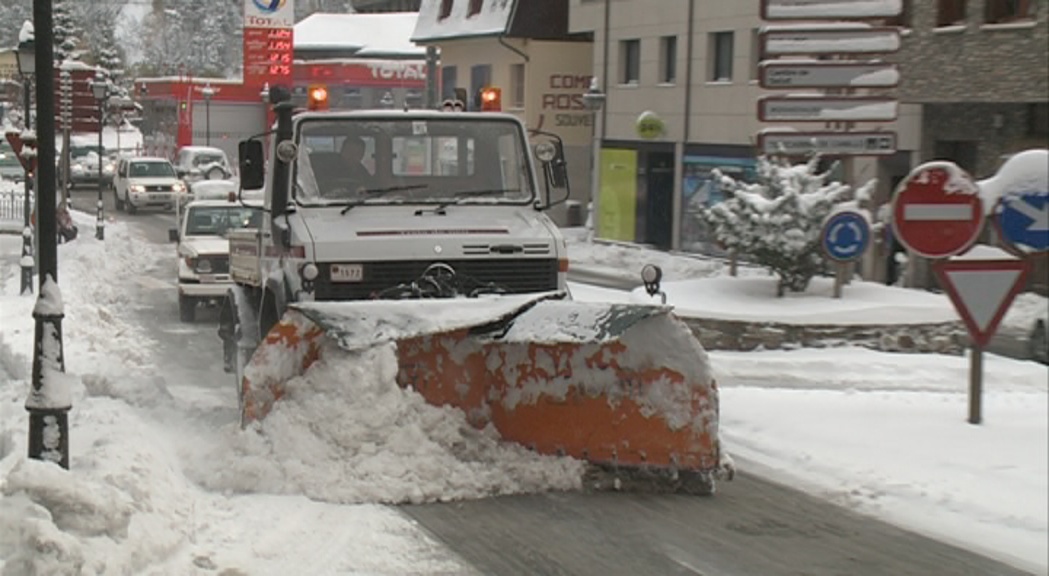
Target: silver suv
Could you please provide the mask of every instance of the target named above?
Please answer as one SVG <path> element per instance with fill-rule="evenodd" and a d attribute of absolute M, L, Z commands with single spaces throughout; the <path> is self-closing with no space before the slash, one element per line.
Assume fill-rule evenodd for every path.
<path fill-rule="evenodd" d="M 156 157 L 132 157 L 120 159 L 114 180 L 113 191 L 117 210 L 134 213 L 141 208 L 156 207 L 173 210 L 177 204 L 184 203 L 188 197 L 185 184 L 179 179 L 173 166 L 167 159 Z"/>

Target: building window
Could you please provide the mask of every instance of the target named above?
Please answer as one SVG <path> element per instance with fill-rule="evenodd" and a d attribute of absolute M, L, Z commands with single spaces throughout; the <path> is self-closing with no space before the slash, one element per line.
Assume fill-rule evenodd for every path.
<path fill-rule="evenodd" d="M 985 19 L 986 23 L 1004 23 L 1018 20 L 1029 19 L 1033 17 L 1033 3 L 1029 0 L 987 0 Z"/>
<path fill-rule="evenodd" d="M 760 70 L 760 63 L 762 59 L 760 36 L 760 29 L 756 28 L 751 30 L 750 47 L 750 78 L 753 82 L 759 80 Z"/>
<path fill-rule="evenodd" d="M 620 84 L 639 84 L 640 48 L 640 41 L 636 39 L 630 40 L 622 40 L 620 43 Z"/>
<path fill-rule="evenodd" d="M 440 0 L 440 7 L 438 16 L 438 20 L 442 20 L 450 16 L 453 4 L 453 0 Z"/>
<path fill-rule="evenodd" d="M 481 9 L 483 4 L 483 0 L 469 0 L 469 3 L 467 17 L 473 16 L 481 12 Z"/>
<path fill-rule="evenodd" d="M 443 100 L 455 100 L 455 89 L 457 86 L 457 66 L 443 66 L 441 72 L 441 91 Z"/>
<path fill-rule="evenodd" d="M 939 0 L 937 15 L 937 27 L 951 26 L 964 23 L 966 19 L 966 0 Z"/>
<path fill-rule="evenodd" d="M 729 82 L 732 80 L 734 32 L 716 32 L 710 34 L 710 52 L 711 56 L 710 67 L 711 73 L 709 79 L 716 82 Z"/>
<path fill-rule="evenodd" d="M 484 65 L 476 65 L 471 67 L 471 95 L 474 101 L 471 109 L 480 110 L 481 106 L 480 96 L 483 89 L 489 86 L 491 82 L 491 65 L 486 64 Z"/>
<path fill-rule="evenodd" d="M 521 109 L 525 108 L 525 64 L 521 63 L 511 64 L 510 71 L 511 99 L 510 104 L 512 108 Z"/>
<path fill-rule="evenodd" d="M 660 64 L 660 82 L 668 84 L 672 84 L 676 82 L 677 46 L 677 36 L 666 36 L 661 39 Z"/>

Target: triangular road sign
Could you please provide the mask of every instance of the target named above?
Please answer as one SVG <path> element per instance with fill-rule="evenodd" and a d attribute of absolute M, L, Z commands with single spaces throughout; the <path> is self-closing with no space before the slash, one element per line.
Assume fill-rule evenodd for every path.
<path fill-rule="evenodd" d="M 934 263 L 933 268 L 954 306 L 965 324 L 974 343 L 981 348 L 987 345 L 1016 295 L 1024 288 L 1031 266 L 1030 261 L 1023 259 L 999 259 L 995 260 L 945 260 Z"/>

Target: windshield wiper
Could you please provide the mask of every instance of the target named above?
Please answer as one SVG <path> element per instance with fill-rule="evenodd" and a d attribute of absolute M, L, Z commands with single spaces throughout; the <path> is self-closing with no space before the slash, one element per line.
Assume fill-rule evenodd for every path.
<path fill-rule="evenodd" d="M 425 212 L 442 213 L 446 207 L 456 203 L 458 199 L 501 195 L 507 193 L 520 192 L 520 188 L 494 188 L 492 189 L 487 189 L 464 191 L 456 193 L 452 196 L 457 200 L 449 201 L 445 201 L 440 203 L 431 209 L 421 209 L 416 212 L 416 215 L 420 215 Z"/>
<path fill-rule="evenodd" d="M 366 189 L 359 192 L 369 198 L 367 199 L 380 198 L 390 193 L 401 191 L 415 190 L 428 188 L 429 184 L 415 184 L 411 185 L 402 185 L 383 188 Z M 340 212 L 342 216 L 355 207 L 364 204 L 367 200 L 348 203 Z"/>

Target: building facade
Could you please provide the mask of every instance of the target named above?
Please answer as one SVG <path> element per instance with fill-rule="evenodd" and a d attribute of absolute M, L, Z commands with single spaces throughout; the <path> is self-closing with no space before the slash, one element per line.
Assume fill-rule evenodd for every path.
<path fill-rule="evenodd" d="M 713 168 L 744 179 L 754 175 L 757 133 L 765 126 L 757 118 L 757 99 L 768 93 L 758 85 L 760 2 L 661 2 L 657 0 L 570 0 L 570 31 L 594 34 L 594 73 L 607 100 L 599 116 L 600 152 L 600 176 L 595 223 L 599 237 L 709 254 L 721 253 L 699 217 L 700 210 L 722 200 L 710 177 Z M 856 129 L 874 128 L 898 131 L 898 157 L 884 159 L 856 158 L 847 163 L 849 177 L 858 180 L 879 177 L 882 196 L 888 197 L 888 174 L 907 174 L 911 152 L 920 149 L 921 114 L 918 106 L 901 105 L 898 121 L 876 126 L 857 125 Z"/>
<path fill-rule="evenodd" d="M 901 96 L 905 101 L 920 104 L 923 110 L 921 159 L 949 158 L 978 178 L 992 176 L 1005 156 L 1024 149 L 1049 147 L 1049 0 L 906 0 L 904 16 L 898 23 L 904 30 L 904 43 L 897 57 L 904 80 L 901 86 Z"/>
<path fill-rule="evenodd" d="M 589 195 L 594 114 L 588 110 L 582 96 L 589 86 L 593 65 L 589 34 L 569 34 L 568 29 L 568 3 L 548 0 L 423 0 L 412 40 L 421 46 L 438 46 L 440 54 L 440 82 L 442 99 L 453 98 L 457 87 L 467 90 L 470 108 L 478 108 L 477 96 L 482 88 L 495 87 L 500 88 L 502 111 L 518 115 L 529 129 L 555 133 L 564 141 L 572 203 L 585 204 Z M 566 206 L 562 205 L 551 211 L 552 217 L 561 224 L 568 221 Z"/>
<path fill-rule="evenodd" d="M 352 0 L 352 6 L 355 11 L 360 13 L 379 12 L 418 12 L 422 0 Z"/>

